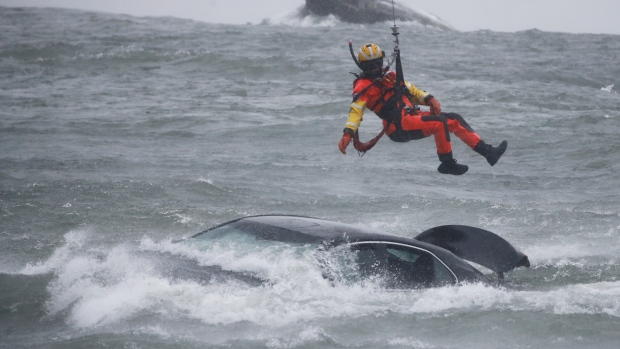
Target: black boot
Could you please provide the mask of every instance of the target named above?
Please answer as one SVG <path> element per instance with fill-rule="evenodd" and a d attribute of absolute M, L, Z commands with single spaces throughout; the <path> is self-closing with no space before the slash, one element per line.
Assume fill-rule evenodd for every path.
<path fill-rule="evenodd" d="M 488 162 L 491 166 L 495 165 L 498 161 L 507 148 L 507 141 L 502 141 L 499 146 L 495 148 L 482 140 L 472 149 L 475 151 L 485 157 Z"/>
<path fill-rule="evenodd" d="M 461 175 L 465 174 L 468 170 L 468 166 L 461 164 L 457 164 L 457 161 L 453 157 L 451 152 L 446 154 L 438 154 L 441 162 L 440 166 L 438 167 L 438 171 L 443 174 Z"/>

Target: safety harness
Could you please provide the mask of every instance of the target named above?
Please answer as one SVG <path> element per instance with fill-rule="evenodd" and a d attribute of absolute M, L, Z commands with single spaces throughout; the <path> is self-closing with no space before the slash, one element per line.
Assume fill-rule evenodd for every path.
<path fill-rule="evenodd" d="M 374 86 L 378 87 L 382 92 L 381 98 L 376 101 L 369 109 L 374 110 L 379 103 L 382 103 L 381 108 L 377 113 L 379 117 L 387 122 L 384 128 L 378 135 L 368 142 L 364 143 L 359 140 L 358 130 L 355 131 L 353 139 L 355 148 L 361 157 L 371 149 L 385 133 L 393 123 L 397 129 L 401 128 L 400 122 L 403 109 L 411 109 L 407 111 L 412 113 L 417 110 L 404 104 L 403 97 L 405 95 L 411 98 L 411 94 L 405 84 L 404 79 L 398 39 L 398 26 L 394 25 L 392 28 L 392 34 L 395 38 L 394 52 L 392 54 L 391 60 L 388 60 L 388 65 L 383 69 L 383 73 L 381 77 L 373 79 L 371 83 L 359 92 L 353 95 L 353 102 L 357 101 L 363 95 Z M 396 79 L 393 88 L 386 88 L 380 83 L 394 61 L 395 61 Z M 359 68 L 363 70 L 353 51 L 352 41 L 349 41 L 349 46 L 350 52 L 354 61 Z M 357 73 L 355 82 L 360 79 L 365 78 L 364 73 Z M 391 92 L 394 92 L 386 101 L 386 95 Z"/>

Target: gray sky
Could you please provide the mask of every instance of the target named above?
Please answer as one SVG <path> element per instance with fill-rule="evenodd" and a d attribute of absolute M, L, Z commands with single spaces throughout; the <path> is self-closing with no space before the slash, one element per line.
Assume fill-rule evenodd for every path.
<path fill-rule="evenodd" d="M 463 31 L 486 29 L 509 32 L 525 30 L 534 28 L 542 30 L 575 33 L 601 33 L 620 34 L 620 0 L 396 0 L 415 9 L 420 10 L 436 15 L 457 29 Z M 137 16 L 170 16 L 186 18 L 215 23 L 229 23 L 233 24 L 258 23 L 263 19 L 290 13 L 304 4 L 305 0 L 0 0 L 0 6 L 18 6 L 59 7 L 129 14 Z"/>

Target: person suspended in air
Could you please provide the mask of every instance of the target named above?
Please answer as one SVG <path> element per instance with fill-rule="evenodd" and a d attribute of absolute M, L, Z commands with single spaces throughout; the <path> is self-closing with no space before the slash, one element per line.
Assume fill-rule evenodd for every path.
<path fill-rule="evenodd" d="M 364 152 L 369 150 L 384 133 L 394 142 L 406 142 L 434 136 L 440 164 L 437 170 L 443 174 L 462 175 L 468 171 L 468 166 L 457 163 L 453 156 L 450 140 L 450 133 L 454 134 L 475 151 L 485 157 L 491 166 L 495 165 L 507 148 L 507 142 L 503 141 L 499 146 L 494 147 L 484 141 L 459 114 L 442 112 L 440 102 L 432 95 L 417 88 L 402 77 L 402 69 L 399 55 L 397 59 L 396 72 L 383 65 L 385 54 L 377 45 L 370 43 L 362 46 L 358 51 L 356 62 L 363 72 L 357 74 L 353 86 L 353 97 L 343 135 L 338 145 L 341 152 L 346 155 L 346 148 L 353 139 L 356 150 Z M 384 129 L 378 137 L 365 144 L 360 142 L 357 133 L 366 109 L 373 110 L 383 121 Z M 430 111 L 420 111 L 419 105 L 430 107 Z"/>

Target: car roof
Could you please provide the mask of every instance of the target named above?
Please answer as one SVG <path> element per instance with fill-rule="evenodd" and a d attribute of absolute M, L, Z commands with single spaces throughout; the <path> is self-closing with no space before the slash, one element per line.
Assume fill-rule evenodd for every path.
<path fill-rule="evenodd" d="M 313 238 L 314 241 L 323 243 L 333 246 L 348 243 L 375 241 L 391 242 L 411 245 L 431 250 L 444 249 L 415 239 L 392 234 L 385 232 L 365 227 L 361 227 L 349 224 L 302 216 L 280 215 L 265 215 L 241 218 L 240 221 L 261 223 L 291 231 L 295 231 Z"/>

